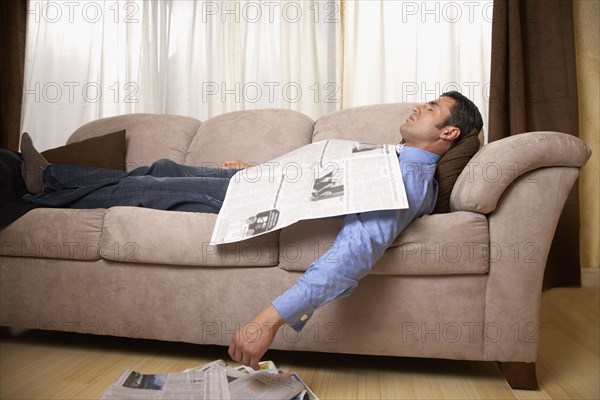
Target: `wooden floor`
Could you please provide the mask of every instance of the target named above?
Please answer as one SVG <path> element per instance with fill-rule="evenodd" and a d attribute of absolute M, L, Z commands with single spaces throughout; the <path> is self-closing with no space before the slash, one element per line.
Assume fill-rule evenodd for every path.
<path fill-rule="evenodd" d="M 322 400 L 330 399 L 600 399 L 600 330 L 599 326 L 600 288 L 555 288 L 544 293 L 543 298 L 537 373 L 541 391 L 514 391 L 506 384 L 495 363 L 406 358 L 359 356 L 271 351 L 266 355 L 282 369 L 297 372 Z M 228 360 L 225 347 L 207 346 L 37 331 L 27 331 L 16 335 L 4 329 L 0 337 L 0 399 L 98 399 L 109 385 L 127 368 L 147 373 L 174 372 L 220 358 Z"/>

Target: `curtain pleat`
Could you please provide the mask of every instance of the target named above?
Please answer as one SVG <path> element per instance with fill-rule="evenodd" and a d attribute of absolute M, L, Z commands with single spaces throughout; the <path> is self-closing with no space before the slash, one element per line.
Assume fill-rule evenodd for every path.
<path fill-rule="evenodd" d="M 104 2 L 83 0 L 70 5 L 72 12 L 63 3 L 50 0 L 31 0 L 31 7 L 25 69 L 25 101 L 23 105 L 23 129 L 29 131 L 39 149 L 43 150 L 64 144 L 70 133 L 86 122 L 100 118 L 130 113 L 163 113 L 185 115 L 203 120 L 231 111 L 271 108 L 285 108 L 301 112 L 315 119 L 339 108 L 339 83 L 336 76 L 335 19 L 339 19 L 339 2 L 281 0 L 276 2 L 179 0 Z M 59 17 L 51 13 L 60 10 Z"/>
<path fill-rule="evenodd" d="M 20 134 L 21 110 L 23 87 L 23 77 L 25 53 L 25 47 L 27 4 L 26 0 L 6 0 L 0 3 L 0 114 L 0 139 L 2 147 L 18 151 Z"/>
<path fill-rule="evenodd" d="M 577 90 L 572 0 L 494 0 L 492 32 L 492 58 L 490 80 L 491 84 L 489 116 L 489 142 L 525 132 L 546 130 L 562 132 L 578 136 Z M 578 184 L 576 184 L 570 194 L 559 222 L 549 256 L 544 279 L 544 288 L 580 285 Z"/>
<path fill-rule="evenodd" d="M 424 102 L 432 100 L 445 91 L 458 90 L 471 99 L 480 109 L 484 122 L 484 132 L 487 132 L 488 97 L 491 45 L 492 15 L 492 0 L 475 2 L 401 1 L 342 0 L 342 50 L 343 58 L 341 75 L 343 80 L 342 95 L 343 108 L 373 104 L 407 102 Z"/>

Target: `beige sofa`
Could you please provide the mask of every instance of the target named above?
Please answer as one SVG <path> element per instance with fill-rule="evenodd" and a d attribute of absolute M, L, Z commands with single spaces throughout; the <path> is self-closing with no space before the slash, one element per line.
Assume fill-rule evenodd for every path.
<path fill-rule="evenodd" d="M 542 282 L 547 254 L 565 199 L 590 153 L 584 143 L 571 135 L 536 131 L 483 146 L 458 179 L 451 196 L 452 212 L 421 217 L 406 229 L 350 297 L 335 301 L 318 310 L 300 334 L 285 326 L 274 341 L 275 349 L 470 360 L 498 361 L 513 388 L 535 388 L 535 365 L 539 330 L 538 319 Z M 106 209 L 35 209 L 1 230 L 0 325 L 207 344 L 228 345 L 234 331 L 292 284 L 311 263 L 331 245 L 342 222 L 339 218 L 303 221 L 278 231 L 241 242 L 217 247 L 208 245 L 216 215 L 121 207 Z M 401 139 L 398 128 L 411 111 L 410 103 L 357 107 L 330 114 L 314 121 L 300 113 L 287 110 L 259 110 L 228 113 L 203 122 L 182 116 L 135 114 L 97 120 L 81 127 L 69 138 L 69 143 L 123 129 L 127 132 L 127 164 L 129 169 L 165 157 L 191 166 L 233 159 L 262 163 L 313 141 L 336 138 L 395 144 Z"/>

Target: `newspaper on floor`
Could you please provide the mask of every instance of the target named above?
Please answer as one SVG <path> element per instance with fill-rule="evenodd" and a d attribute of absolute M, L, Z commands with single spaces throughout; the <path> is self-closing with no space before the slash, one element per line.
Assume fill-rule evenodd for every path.
<path fill-rule="evenodd" d="M 119 378 L 116 383 L 110 386 L 101 398 L 103 400 L 190 399 L 188 400 L 205 399 L 304 399 L 319 400 L 315 397 L 305 397 L 306 393 L 312 393 L 297 375 L 280 373 L 272 361 L 261 362 L 259 372 L 244 366 L 234 368 L 228 367 L 221 359 L 213 362 L 185 370 L 181 373 L 155 374 L 143 374 L 127 369 Z"/>
<path fill-rule="evenodd" d="M 259 363 L 260 370 L 255 372 L 252 368 L 242 365 L 236 368 L 225 367 L 226 378 L 229 385 L 230 395 L 232 400 L 239 399 L 270 399 L 319 400 L 304 383 L 297 374 L 289 374 L 283 373 L 277 369 L 276 365 L 271 361 L 263 361 Z M 226 364 L 221 360 L 197 367 L 186 370 L 187 371 L 205 371 L 216 368 L 222 367 Z M 315 397 L 304 397 L 308 393 Z"/>
<path fill-rule="evenodd" d="M 130 400 L 183 399 L 194 400 L 217 399 L 229 400 L 231 397 L 224 371 L 214 368 L 208 371 L 160 374 L 144 374 L 129 370 L 125 371 L 116 382 L 104 394 L 101 400 Z"/>
<path fill-rule="evenodd" d="M 303 381 L 296 373 L 291 373 L 291 377 L 301 383 L 304 387 L 303 391 L 295 397 L 294 398 L 293 400 L 319 400 L 319 399 L 315 394 Z"/>
<path fill-rule="evenodd" d="M 327 140 L 309 144 L 276 159 L 239 171 L 231 180 L 211 238 L 212 245 L 239 241 L 285 227 L 300 220 L 335 216 L 376 210 L 409 208 L 395 146 L 343 140 Z"/>

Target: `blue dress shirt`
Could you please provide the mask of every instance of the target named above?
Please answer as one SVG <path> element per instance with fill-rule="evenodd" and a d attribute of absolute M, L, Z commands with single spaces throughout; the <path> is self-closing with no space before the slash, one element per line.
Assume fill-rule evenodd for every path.
<path fill-rule="evenodd" d="M 316 309 L 331 301 L 351 294 L 357 286 L 360 279 L 367 275 L 372 267 L 410 222 L 416 218 L 433 211 L 437 197 L 438 186 L 434 176 L 439 158 L 437 154 L 414 147 L 399 145 L 397 151 L 409 205 L 407 209 L 380 210 L 347 215 L 331 249 L 312 263 L 296 284 L 275 299 L 272 303 L 287 324 L 297 331 L 301 330 Z"/>

